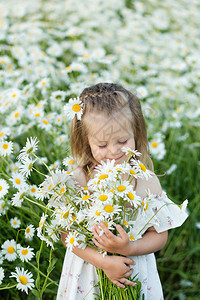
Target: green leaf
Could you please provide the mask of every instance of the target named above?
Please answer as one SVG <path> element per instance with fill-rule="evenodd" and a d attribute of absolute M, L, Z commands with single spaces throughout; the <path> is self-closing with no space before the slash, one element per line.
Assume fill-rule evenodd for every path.
<path fill-rule="evenodd" d="M 40 298 L 40 294 L 38 290 L 34 289 L 31 290 L 31 291 L 35 297 L 36 296 L 38 298 Z"/>

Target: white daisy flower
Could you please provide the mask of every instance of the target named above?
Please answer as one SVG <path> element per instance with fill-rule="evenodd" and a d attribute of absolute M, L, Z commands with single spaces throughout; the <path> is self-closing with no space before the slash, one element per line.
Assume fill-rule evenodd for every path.
<path fill-rule="evenodd" d="M 113 220 L 109 220 L 105 219 L 103 222 L 108 229 L 112 231 L 113 230 L 114 230 L 116 225 L 114 221 Z M 100 231 L 99 236 L 102 236 L 104 232 L 102 228 L 99 226 Z"/>
<path fill-rule="evenodd" d="M 18 248 L 17 252 L 19 256 L 23 263 L 25 260 L 26 262 L 31 260 L 32 258 L 35 254 L 33 251 L 34 251 L 34 249 L 29 247 L 28 245 L 26 248 L 25 248 L 21 246 L 19 247 Z"/>
<path fill-rule="evenodd" d="M 1 266 L 0 268 L 0 285 L 1 285 L 4 278 L 4 270 Z"/>
<path fill-rule="evenodd" d="M 3 243 L 1 247 L 2 247 L 2 254 L 4 254 L 6 260 L 7 259 L 9 261 L 13 261 L 17 258 L 17 254 L 16 249 L 17 251 L 17 245 L 13 238 L 12 240 L 8 240 Z"/>
<path fill-rule="evenodd" d="M 31 290 L 34 286 L 34 279 L 32 279 L 33 276 L 31 272 L 27 273 L 29 272 L 23 268 L 19 269 L 21 268 L 16 267 L 15 272 L 11 272 L 11 276 L 9 277 L 15 277 L 18 283 L 16 287 L 18 290 L 25 291 L 28 295 L 28 289 L 30 289 Z"/>
<path fill-rule="evenodd" d="M 70 98 L 68 103 L 64 106 L 64 113 L 71 121 L 75 116 L 76 115 L 78 120 L 81 120 L 82 112 L 83 112 L 82 107 L 83 105 L 79 98 L 79 97 L 75 98 Z"/>
<path fill-rule="evenodd" d="M 9 127 L 5 127 L 1 129 L 0 130 L 0 141 L 5 140 L 11 133 L 11 131 Z"/>
<path fill-rule="evenodd" d="M 32 239 L 34 235 L 35 229 L 33 225 L 31 224 L 27 226 L 25 230 L 25 238 L 29 240 L 33 240 Z"/>
<path fill-rule="evenodd" d="M 9 208 L 4 200 L 0 199 L 0 216 L 3 215 L 5 215 L 7 210 L 9 209 L 7 208 Z"/>
<path fill-rule="evenodd" d="M 75 161 L 71 155 L 70 157 L 66 157 L 63 161 L 63 165 L 70 168 L 71 169 L 75 167 L 76 165 Z"/>
<path fill-rule="evenodd" d="M 21 222 L 17 217 L 12 218 L 10 219 L 10 223 L 13 229 L 14 228 L 15 229 L 20 228 Z"/>
<path fill-rule="evenodd" d="M 0 141 L 0 155 L 6 157 L 4 156 L 8 156 L 12 153 L 13 149 L 13 142 L 9 141 L 10 142 L 6 141 Z"/>
<path fill-rule="evenodd" d="M 26 178 L 29 177 L 33 167 L 34 162 L 35 164 L 36 159 L 31 159 L 28 157 L 22 157 L 21 159 L 21 163 L 22 163 L 19 167 L 19 171 L 22 175 L 26 177 Z"/>
<path fill-rule="evenodd" d="M 136 88 L 136 93 L 139 99 L 142 99 L 148 96 L 148 92 L 146 88 L 144 86 L 140 86 Z"/>
<path fill-rule="evenodd" d="M 88 212 L 87 212 L 89 220 L 89 221 L 93 220 L 95 224 L 96 223 L 100 223 L 104 218 L 103 214 L 102 216 L 102 211 L 104 207 L 103 203 L 94 203 L 94 205 L 90 206 Z"/>
<path fill-rule="evenodd" d="M 129 184 L 129 182 L 121 180 L 120 182 L 117 182 L 116 188 L 114 192 L 114 193 L 120 197 L 123 197 L 128 194 L 128 193 L 133 191 L 133 186 Z"/>
<path fill-rule="evenodd" d="M 50 97 L 51 101 L 64 101 L 66 96 L 66 92 L 60 90 L 56 91 L 52 92 L 52 93 Z"/>
<path fill-rule="evenodd" d="M 4 179 L 0 179 L 0 199 L 4 197 L 8 192 L 9 186 L 5 180 Z"/>
<path fill-rule="evenodd" d="M 134 156 L 139 156 L 137 157 L 141 156 L 141 153 L 138 151 L 134 149 L 134 150 L 128 147 L 122 147 L 121 150 L 127 154 L 125 155 L 130 155 L 136 157 Z"/>
<path fill-rule="evenodd" d="M 35 185 L 30 185 L 29 188 L 29 192 L 31 196 L 35 196 L 38 190 L 38 187 Z"/>
<path fill-rule="evenodd" d="M 27 185 L 25 181 L 25 179 L 23 175 L 17 172 L 12 174 L 12 178 L 9 180 L 12 182 L 13 186 L 19 190 L 21 189 L 25 189 Z"/>
<path fill-rule="evenodd" d="M 26 191 L 26 189 L 21 189 L 15 194 L 14 195 L 11 199 L 11 203 L 12 205 L 17 207 L 21 207 L 22 203 L 23 202 Z"/>
<path fill-rule="evenodd" d="M 138 233 L 138 229 L 134 227 L 132 227 L 129 231 L 128 233 L 127 231 L 127 233 L 129 237 L 130 242 L 131 241 L 135 241 L 142 238 L 142 235 Z"/>
<path fill-rule="evenodd" d="M 77 232 L 69 232 L 69 233 L 66 239 L 65 240 L 66 245 L 67 249 L 71 250 L 71 252 L 73 248 L 79 245 L 77 236 Z"/>
<path fill-rule="evenodd" d="M 37 88 L 41 89 L 45 89 L 49 87 L 50 85 L 50 79 L 48 78 L 44 78 L 38 82 L 36 86 Z"/>
<path fill-rule="evenodd" d="M 124 195 L 124 200 L 125 200 L 131 204 L 134 208 L 135 209 L 139 206 L 137 205 L 141 205 L 142 200 L 141 197 L 138 196 L 134 190 L 131 191 Z"/>
<path fill-rule="evenodd" d="M 4 260 L 4 256 L 2 252 L 2 250 L 0 250 L 0 265 L 2 265 Z"/>
<path fill-rule="evenodd" d="M 68 205 L 65 207 L 59 207 L 59 208 L 55 210 L 54 214 L 57 221 L 58 225 L 61 225 L 63 227 L 67 227 L 71 222 L 72 216 L 74 212 L 74 207 L 70 206 L 72 205 Z"/>
<path fill-rule="evenodd" d="M 160 137 L 159 135 L 159 137 L 155 137 L 154 139 L 150 141 L 149 145 L 150 149 L 150 153 L 157 159 L 159 160 L 163 159 L 164 155 L 165 157 L 166 152 L 165 145 L 162 141 Z"/>
<path fill-rule="evenodd" d="M 133 165 L 133 169 L 138 177 L 145 178 L 147 181 L 154 173 L 146 168 L 146 167 L 141 161 L 137 160 L 131 159 L 130 163 Z"/>
<path fill-rule="evenodd" d="M 112 219 L 114 216 L 115 220 L 117 219 L 117 215 L 119 215 L 121 210 L 121 207 L 118 205 L 113 205 L 113 204 L 111 201 L 110 203 L 106 203 L 103 208 L 102 210 L 102 214 L 104 217 L 108 219 L 108 218 Z"/>
<path fill-rule="evenodd" d="M 27 138 L 26 145 L 22 148 L 18 157 L 19 161 L 20 160 L 25 157 L 28 157 L 31 152 L 33 152 L 37 151 L 38 147 L 38 141 L 36 137 L 31 137 L 29 138 L 31 139 Z"/>

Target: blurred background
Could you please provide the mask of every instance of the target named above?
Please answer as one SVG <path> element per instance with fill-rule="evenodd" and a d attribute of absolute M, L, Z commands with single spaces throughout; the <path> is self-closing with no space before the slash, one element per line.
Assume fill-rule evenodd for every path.
<path fill-rule="evenodd" d="M 200 104 L 199 98 L 200 94 L 200 58 L 199 54 L 200 44 L 200 2 L 196 0 L 162 0 L 147 0 L 143 1 L 123 0 L 84 0 L 80 1 L 64 0 L 21 0 L 0 1 L 0 178 L 7 182 L 9 189 L 6 195 L 0 192 L 0 246 L 13 239 L 25 247 L 29 246 L 34 249 L 35 256 L 28 262 L 22 262 L 18 257 L 10 263 L 0 249 L 0 288 L 14 285 L 15 281 L 9 277 L 16 267 L 22 267 L 32 273 L 35 280 L 38 276 L 36 253 L 41 249 L 40 262 L 40 278 L 35 282 L 36 288 L 43 288 L 43 299 L 55 299 L 65 252 L 64 246 L 59 241 L 51 254 L 55 260 L 54 268 L 48 270 L 50 249 L 42 244 L 36 233 L 32 239 L 27 239 L 23 233 L 30 224 L 37 228 L 43 209 L 25 200 L 20 207 L 13 206 L 11 200 L 17 191 L 12 179 L 19 174 L 19 164 L 17 157 L 21 148 L 25 145 L 27 137 L 37 137 L 39 141 L 38 155 L 52 170 L 65 168 L 62 164 L 63 159 L 70 154 L 69 131 L 70 123 L 63 114 L 63 105 L 72 97 L 77 97 L 85 87 L 100 82 L 114 82 L 122 85 L 137 95 L 141 102 L 147 125 L 150 150 L 154 164 L 155 172 L 159 177 L 162 187 L 173 201 L 179 204 L 188 199 L 188 207 L 189 217 L 182 227 L 170 231 L 167 245 L 157 255 L 157 263 L 166 300 L 200 299 L 199 281 L 200 275 L 200 242 L 199 238 L 200 222 L 200 203 L 199 198 L 200 132 L 199 128 Z M 1 299 L 36 299 L 38 294 L 31 291 L 27 294 L 14 288 L 0 291 Z M 29 196 L 34 200 L 34 193 L 44 177 L 33 172 L 28 179 L 29 187 Z M 39 163 L 37 167 L 43 174 L 48 171 Z M 14 228 L 13 218 L 17 218 Z"/>

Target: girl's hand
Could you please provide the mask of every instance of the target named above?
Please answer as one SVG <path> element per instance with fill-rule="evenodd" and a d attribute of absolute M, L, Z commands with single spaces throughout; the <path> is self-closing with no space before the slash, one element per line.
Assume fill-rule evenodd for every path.
<path fill-rule="evenodd" d="M 111 253 L 115 253 L 123 255 L 127 255 L 127 251 L 130 246 L 130 243 L 129 238 L 127 234 L 123 228 L 119 225 L 116 225 L 116 228 L 119 233 L 118 237 L 112 233 L 105 225 L 104 223 L 100 223 L 100 225 L 104 232 L 104 234 L 100 236 L 99 235 L 101 231 L 97 225 L 95 224 L 93 229 L 92 231 L 94 235 L 95 238 L 91 239 L 98 248 Z"/>
<path fill-rule="evenodd" d="M 121 288 L 125 288 L 125 285 L 135 286 L 135 283 L 127 279 L 132 273 L 133 269 L 130 268 L 130 265 L 135 265 L 135 262 L 131 259 L 126 257 L 120 256 L 114 256 L 116 255 L 110 256 L 106 255 L 103 259 L 103 264 L 102 268 L 108 278 L 116 285 Z"/>

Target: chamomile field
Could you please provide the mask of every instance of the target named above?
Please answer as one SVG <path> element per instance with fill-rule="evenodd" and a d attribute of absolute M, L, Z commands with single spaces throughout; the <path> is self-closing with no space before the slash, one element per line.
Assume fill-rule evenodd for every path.
<path fill-rule="evenodd" d="M 187 210 L 189 217 L 181 227 L 170 230 L 167 243 L 163 249 L 156 254 L 158 268 L 166 300 L 189 300 L 200 299 L 199 279 L 200 275 L 200 201 L 199 196 L 200 168 L 200 99 L 200 58 L 199 54 L 200 44 L 200 2 L 196 0 L 187 1 L 157 0 L 134 1 L 128 0 L 84 0 L 80 1 L 66 0 L 9 0 L 0 2 L 0 298 L 5 300 L 38 299 L 54 300 L 56 296 L 66 249 L 60 241 L 59 235 L 46 226 L 45 235 L 42 229 L 45 219 L 47 200 L 41 193 L 41 184 L 46 176 L 59 170 L 71 171 L 73 161 L 70 151 L 70 121 L 64 111 L 64 106 L 72 98 L 77 98 L 85 87 L 101 82 L 115 82 L 137 95 L 141 103 L 147 126 L 150 151 L 156 173 L 164 190 L 172 201 L 178 204 L 188 200 Z M 26 154 L 33 153 L 30 158 Z M 44 236 L 51 236 L 51 240 Z"/>

